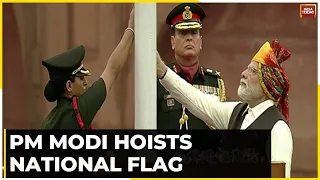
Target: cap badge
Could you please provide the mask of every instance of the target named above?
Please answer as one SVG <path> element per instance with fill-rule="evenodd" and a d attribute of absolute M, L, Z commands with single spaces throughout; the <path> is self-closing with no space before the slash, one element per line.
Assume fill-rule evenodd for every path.
<path fill-rule="evenodd" d="M 187 6 L 186 5 L 185 10 L 182 15 L 184 20 L 187 20 L 192 19 L 192 11 L 191 13 L 190 8 L 191 7 Z"/>

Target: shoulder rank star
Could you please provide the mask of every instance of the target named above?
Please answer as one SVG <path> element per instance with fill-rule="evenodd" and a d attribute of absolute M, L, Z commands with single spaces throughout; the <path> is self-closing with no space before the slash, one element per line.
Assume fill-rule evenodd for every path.
<path fill-rule="evenodd" d="M 212 73 L 213 71 L 211 69 L 207 69 L 207 72 Z"/>
<path fill-rule="evenodd" d="M 216 73 L 219 77 L 220 76 L 220 72 L 218 71 L 216 71 Z"/>

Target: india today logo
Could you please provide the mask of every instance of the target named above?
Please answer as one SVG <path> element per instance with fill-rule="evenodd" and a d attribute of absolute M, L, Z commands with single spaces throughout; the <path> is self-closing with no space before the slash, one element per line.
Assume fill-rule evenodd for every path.
<path fill-rule="evenodd" d="M 300 4 L 300 18 L 316 18 L 316 4 Z"/>

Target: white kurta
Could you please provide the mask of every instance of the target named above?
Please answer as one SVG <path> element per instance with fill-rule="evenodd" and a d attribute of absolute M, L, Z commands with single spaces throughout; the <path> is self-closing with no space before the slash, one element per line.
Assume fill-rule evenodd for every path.
<path fill-rule="evenodd" d="M 182 104 L 193 114 L 208 124 L 214 126 L 218 129 L 227 129 L 231 115 L 236 105 L 237 105 L 241 102 L 220 102 L 214 97 L 210 95 L 202 93 L 201 91 L 195 88 L 177 75 L 169 68 L 167 68 L 167 72 L 164 78 L 160 82 L 169 92 L 173 98 L 174 98 Z M 271 132 L 271 161 L 281 161 L 286 163 L 286 177 L 289 178 L 290 177 L 293 146 L 292 134 L 287 124 L 283 121 L 278 121 L 274 126 Z M 241 127 L 241 129 L 246 129 L 250 125 L 266 110 L 275 104 L 272 100 L 268 100 L 252 108 L 248 108 L 248 114 L 246 115 Z"/>

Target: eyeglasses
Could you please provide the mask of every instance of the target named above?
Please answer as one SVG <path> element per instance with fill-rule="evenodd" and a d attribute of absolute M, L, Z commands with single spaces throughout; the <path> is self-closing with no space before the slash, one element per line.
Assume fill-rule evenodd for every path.
<path fill-rule="evenodd" d="M 253 67 L 249 66 L 247 69 L 250 74 L 256 74 L 260 71 L 259 70 Z"/>

